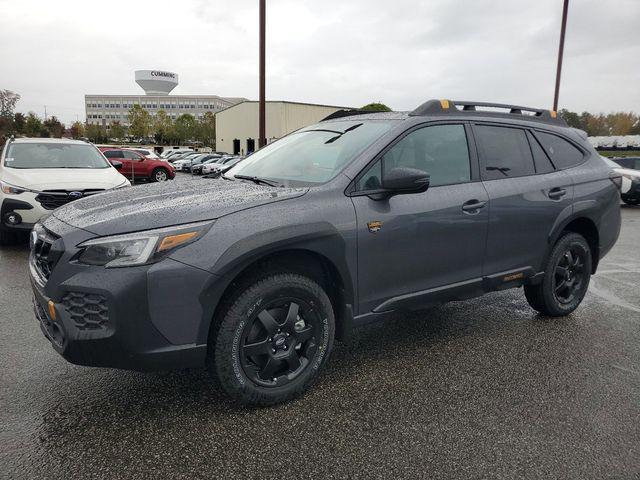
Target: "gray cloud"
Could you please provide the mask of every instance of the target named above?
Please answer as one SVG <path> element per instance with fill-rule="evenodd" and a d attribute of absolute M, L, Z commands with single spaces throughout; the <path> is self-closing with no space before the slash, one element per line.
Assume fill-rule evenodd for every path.
<path fill-rule="evenodd" d="M 560 0 L 435 0 L 431 1 L 333 0 L 269 0 L 268 5 L 268 98 L 356 106 L 380 100 L 397 109 L 411 109 L 428 98 L 442 97 L 510 102 L 538 106 L 551 105 L 561 10 Z M 132 79 L 135 68 L 166 68 L 180 73 L 180 84 L 174 93 L 257 97 L 257 0 L 112 1 L 107 4 L 82 1 L 0 0 L 0 59 L 0 88 L 9 88 L 23 95 L 17 109 L 42 114 L 44 107 L 67 122 L 84 118 L 83 96 L 87 93 L 135 94 L 141 92 Z M 640 69 L 635 64 L 640 55 L 640 3 L 636 0 L 571 0 L 560 105 L 578 111 L 640 110 Z"/>

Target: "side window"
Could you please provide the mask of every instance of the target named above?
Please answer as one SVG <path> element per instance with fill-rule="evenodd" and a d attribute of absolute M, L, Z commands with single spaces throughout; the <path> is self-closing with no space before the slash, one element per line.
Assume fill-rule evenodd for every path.
<path fill-rule="evenodd" d="M 583 161 L 584 153 L 567 141 L 555 135 L 541 132 L 536 132 L 536 136 L 540 139 L 541 144 L 557 168 L 566 168 L 577 165 Z"/>
<path fill-rule="evenodd" d="M 476 125 L 474 129 L 478 141 L 481 154 L 482 166 L 481 172 L 483 180 L 490 180 L 531 175 L 535 173 L 533 160 L 525 130 L 516 128 L 481 125 Z"/>
<path fill-rule="evenodd" d="M 108 151 L 104 152 L 105 157 L 111 159 L 119 159 L 123 158 L 123 157 L 120 151 Z"/>
<path fill-rule="evenodd" d="M 359 181 L 357 186 L 357 190 L 373 190 L 381 188 L 383 171 L 388 171 L 394 168 L 414 168 L 427 172 L 430 176 L 430 185 L 434 186 L 469 182 L 471 177 L 469 152 L 464 125 L 456 124 L 454 125 L 438 125 L 425 127 L 410 133 L 388 150 L 380 161 L 376 162 Z"/>
<path fill-rule="evenodd" d="M 545 153 L 545 152 L 534 136 L 529 132 L 527 132 L 527 137 L 529 141 L 533 155 L 535 166 L 536 173 L 549 173 L 554 171 L 555 169 L 549 158 Z"/>
<path fill-rule="evenodd" d="M 143 157 L 140 157 L 137 153 L 128 151 L 123 151 L 123 157 L 126 159 L 136 161 L 141 159 Z"/>

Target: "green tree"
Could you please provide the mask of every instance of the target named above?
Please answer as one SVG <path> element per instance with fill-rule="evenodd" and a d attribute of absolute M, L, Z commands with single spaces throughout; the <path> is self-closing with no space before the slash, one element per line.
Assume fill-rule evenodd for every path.
<path fill-rule="evenodd" d="M 192 115 L 188 114 L 183 114 L 176 119 L 174 128 L 176 137 L 179 141 L 181 143 L 187 140 L 190 140 L 195 138 L 197 124 L 196 120 Z"/>
<path fill-rule="evenodd" d="M 567 123 L 571 127 L 581 129 L 585 129 L 581 119 L 580 115 L 575 112 L 572 112 L 566 109 L 561 109 L 558 113 Z"/>
<path fill-rule="evenodd" d="M 13 123 L 13 127 L 16 133 L 20 134 L 24 133 L 25 126 L 26 122 L 26 118 L 24 114 L 20 113 L 15 113 Z"/>
<path fill-rule="evenodd" d="M 135 138 L 148 138 L 151 127 L 151 115 L 139 105 L 135 103 L 128 113 L 129 126 L 129 134 Z"/>
<path fill-rule="evenodd" d="M 73 139 L 77 139 L 82 138 L 85 134 L 85 129 L 82 123 L 78 121 L 76 121 L 71 125 L 70 130 L 71 135 Z"/>
<path fill-rule="evenodd" d="M 26 119 L 24 129 L 24 134 L 29 137 L 37 137 L 41 136 L 41 133 L 44 128 L 42 121 L 38 118 L 34 112 L 29 112 Z"/>
<path fill-rule="evenodd" d="M 197 139 L 203 142 L 204 145 L 213 147 L 215 150 L 215 137 L 216 133 L 215 124 L 215 115 L 211 112 L 206 112 L 203 117 L 198 123 L 197 134 Z"/>
<path fill-rule="evenodd" d="M 6 89 L 0 91 L 0 116 L 11 121 L 13 120 L 13 114 L 15 107 L 17 103 L 20 98 L 20 95 L 16 93 Z"/>
<path fill-rule="evenodd" d="M 114 121 L 110 126 L 109 132 L 109 136 L 117 140 L 123 139 L 125 136 L 125 128 L 121 125 L 119 121 Z"/>
<path fill-rule="evenodd" d="M 160 144 L 163 144 L 170 136 L 172 132 L 173 123 L 170 117 L 165 111 L 161 109 L 157 113 L 154 119 L 153 127 L 155 140 Z"/>
<path fill-rule="evenodd" d="M 106 130 L 102 126 L 95 124 L 87 124 L 85 128 L 85 135 L 90 141 L 94 143 L 98 143 L 103 142 L 107 140 Z"/>
<path fill-rule="evenodd" d="M 374 102 L 366 105 L 360 108 L 360 110 L 372 111 L 379 112 L 388 112 L 392 111 L 392 109 L 386 105 L 382 103 L 378 102 Z"/>
<path fill-rule="evenodd" d="M 61 138 L 65 131 L 65 126 L 54 116 L 52 116 L 43 123 L 44 128 L 47 132 L 48 136 L 56 138 Z"/>

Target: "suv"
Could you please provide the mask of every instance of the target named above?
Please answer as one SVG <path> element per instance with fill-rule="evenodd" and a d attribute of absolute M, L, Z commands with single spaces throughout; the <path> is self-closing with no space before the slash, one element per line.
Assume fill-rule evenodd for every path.
<path fill-rule="evenodd" d="M 36 222 L 56 208 L 76 199 L 97 194 L 111 189 L 129 186 L 130 182 L 117 171 L 122 165 L 111 165 L 94 145 L 80 141 L 63 139 L 27 138 L 9 139 L 0 156 L 0 244 L 14 243 L 22 232 L 26 236 Z"/>
<path fill-rule="evenodd" d="M 420 309 L 436 303 L 473 297 L 495 290 L 523 287 L 528 303 L 541 314 L 556 317 L 567 315 L 580 305 L 599 262 L 616 242 L 620 227 L 620 177 L 605 164 L 581 132 L 568 127 L 554 112 L 514 106 L 430 100 L 410 113 L 368 113 L 343 117 L 334 114 L 317 124 L 299 130 L 255 152 L 219 179 L 174 186 L 166 183 L 118 191 L 98 199 L 85 199 L 60 209 L 35 227 L 29 260 L 37 318 L 56 351 L 75 364 L 141 370 L 206 366 L 226 392 L 242 403 L 265 405 L 285 401 L 308 389 L 330 357 L 335 338 L 342 338 L 354 327 L 385 318 L 393 312 Z M 479 110 L 484 106 L 507 112 Z"/>
<path fill-rule="evenodd" d="M 160 159 L 148 158 L 133 150 L 107 147 L 99 147 L 107 159 L 123 163 L 121 172 L 131 180 L 144 180 L 156 182 L 163 182 L 175 178 L 175 171 L 173 166 L 169 163 Z"/>
<path fill-rule="evenodd" d="M 622 176 L 622 181 L 621 198 L 626 204 L 635 206 L 640 205 L 640 157 L 628 157 L 624 158 L 613 158 L 609 160 L 615 165 L 617 170 Z"/>

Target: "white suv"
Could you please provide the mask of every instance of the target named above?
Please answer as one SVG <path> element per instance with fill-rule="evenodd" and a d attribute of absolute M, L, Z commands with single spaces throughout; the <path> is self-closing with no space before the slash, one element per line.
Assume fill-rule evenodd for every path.
<path fill-rule="evenodd" d="M 9 139 L 0 157 L 0 245 L 14 242 L 18 232 L 28 232 L 39 219 L 56 208 L 74 200 L 115 188 L 129 186 L 130 182 L 110 163 L 94 145 L 85 142 L 65 139 L 31 138 Z"/>

